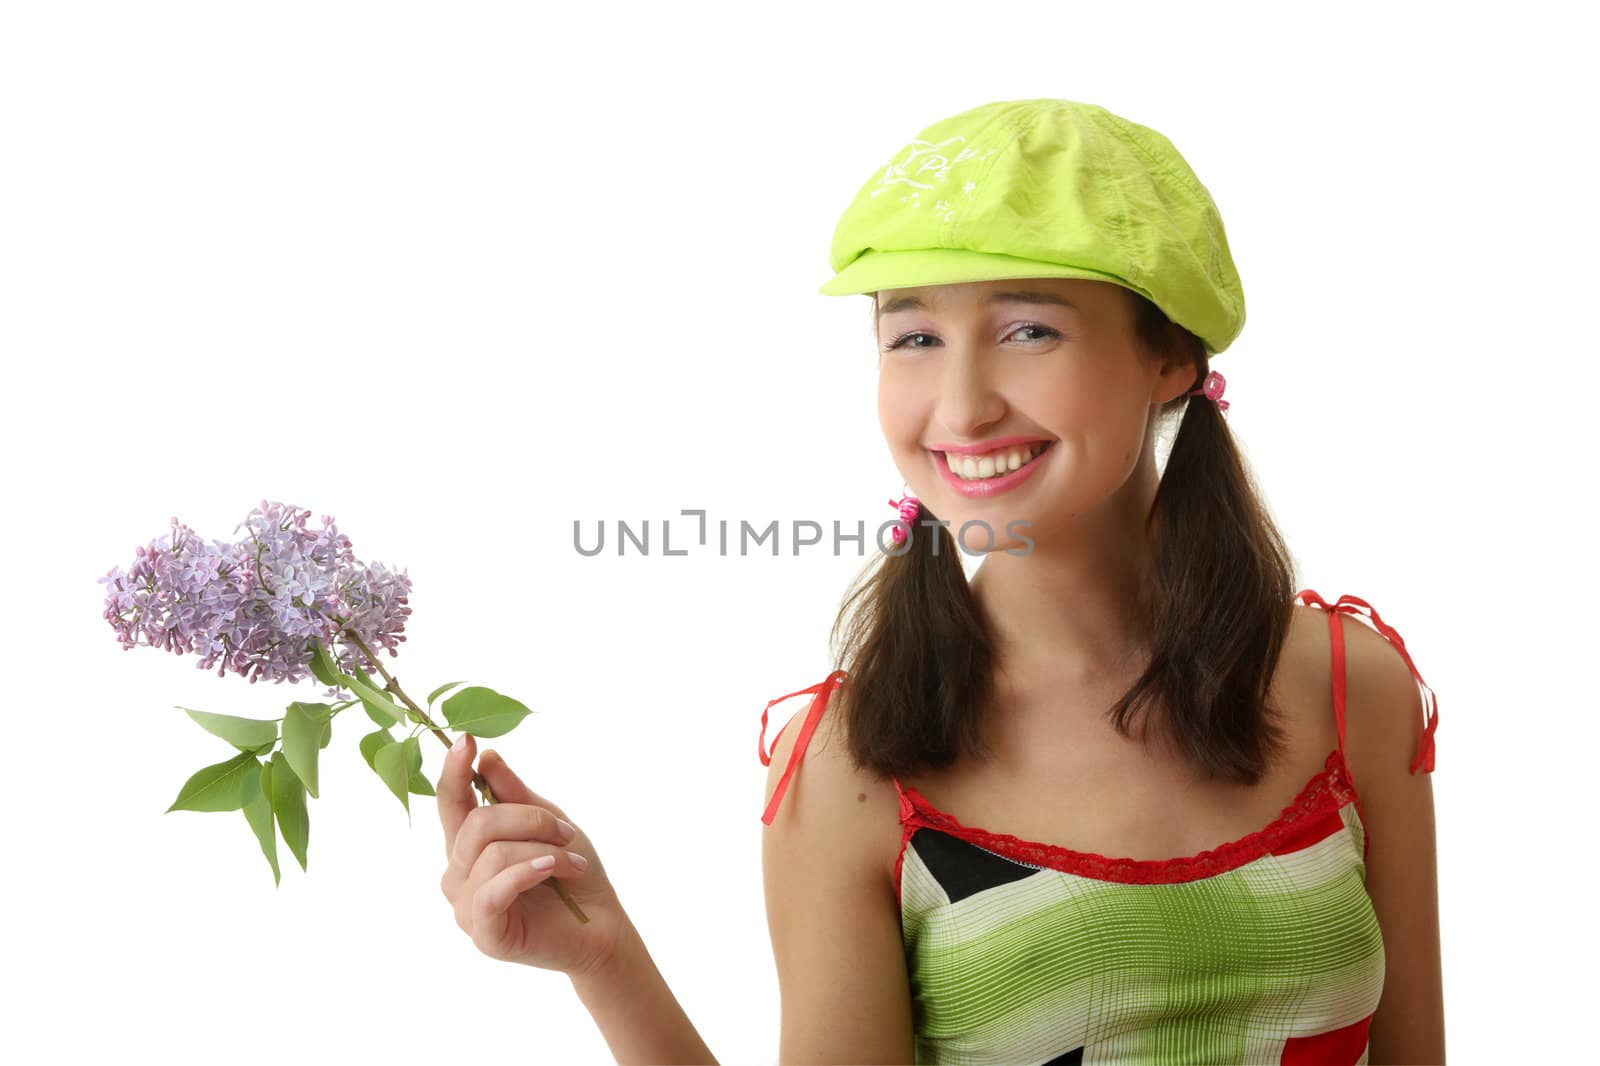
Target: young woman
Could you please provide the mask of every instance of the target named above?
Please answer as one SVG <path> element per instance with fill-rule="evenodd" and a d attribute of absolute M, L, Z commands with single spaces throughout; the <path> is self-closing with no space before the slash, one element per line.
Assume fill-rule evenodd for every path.
<path fill-rule="evenodd" d="M 813 697 L 767 750 L 764 862 L 769 921 L 783 995 L 780 1062 L 1444 1062 L 1444 1045 L 1431 783 L 1437 706 L 1395 630 L 1363 599 L 1296 591 L 1290 556 L 1253 488 L 1227 426 L 1221 379 L 1208 364 L 1243 328 L 1244 302 L 1215 203 L 1167 139 L 1097 107 L 1061 100 L 1020 100 L 980 106 L 925 129 L 863 187 L 835 231 L 827 293 L 871 293 L 879 348 L 881 429 L 911 494 L 895 501 L 897 530 L 835 622 L 837 670 L 802 693 Z M 461 926 L 486 954 L 568 972 L 619 1061 L 714 1062 L 607 885 L 591 844 L 490 751 L 478 763 L 500 803 L 477 808 L 468 788 L 475 742 L 465 737 L 437 785 L 450 861 L 441 884 Z M 553 875 L 592 919 L 580 925 L 554 893 L 529 890 Z M 1157 427 L 1179 421 L 1164 467 L 1157 469 Z M 969 581 L 961 553 L 984 554 Z"/>

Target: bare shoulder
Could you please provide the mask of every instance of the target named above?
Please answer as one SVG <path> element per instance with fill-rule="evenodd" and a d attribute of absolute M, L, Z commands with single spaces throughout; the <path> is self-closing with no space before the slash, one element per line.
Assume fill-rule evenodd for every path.
<path fill-rule="evenodd" d="M 862 877 L 876 876 L 882 890 L 894 897 L 893 868 L 900 844 L 899 800 L 892 782 L 868 769 L 856 767 L 849 753 L 840 707 L 841 691 L 835 688 L 791 778 L 769 829 L 827 841 L 829 848 L 842 860 L 860 868 Z M 763 803 L 764 810 L 789 764 L 810 708 L 808 699 L 795 711 L 773 745 Z"/>
<path fill-rule="evenodd" d="M 1368 843 L 1365 881 L 1385 940 L 1386 974 L 1382 1001 L 1370 1029 L 1372 1061 L 1444 1061 L 1444 1031 L 1434 802 L 1431 772 L 1410 769 L 1422 745 L 1425 714 L 1422 693 L 1400 650 L 1358 618 L 1341 616 L 1346 653 L 1346 761 L 1358 795 Z"/>
<path fill-rule="evenodd" d="M 1344 635 L 1347 687 L 1347 756 L 1353 777 L 1366 776 L 1375 789 L 1400 785 L 1415 794 L 1430 785 L 1427 773 L 1411 774 L 1410 768 L 1422 744 L 1425 715 L 1422 694 L 1406 660 L 1388 639 L 1358 619 L 1340 616 Z"/>
<path fill-rule="evenodd" d="M 788 782 L 772 821 L 763 831 L 763 872 L 768 921 L 782 999 L 779 1062 L 913 1062 L 913 1024 L 898 905 L 892 882 L 885 876 L 883 850 L 892 834 L 898 834 L 898 806 L 892 784 L 853 766 L 836 713 L 841 696 L 836 689 Z M 809 702 L 791 717 L 773 747 L 766 790 L 768 804 L 796 748 L 810 707 Z"/>
<path fill-rule="evenodd" d="M 1292 649 L 1298 679 L 1328 707 L 1329 737 L 1336 735 L 1331 708 L 1332 677 L 1330 619 L 1337 617 L 1343 638 L 1346 694 L 1346 761 L 1358 790 L 1366 801 L 1362 779 L 1377 773 L 1393 783 L 1395 768 L 1407 773 L 1420 744 L 1425 720 L 1421 694 L 1408 664 L 1394 645 L 1360 619 L 1296 603 L 1285 658 L 1287 664 Z"/>

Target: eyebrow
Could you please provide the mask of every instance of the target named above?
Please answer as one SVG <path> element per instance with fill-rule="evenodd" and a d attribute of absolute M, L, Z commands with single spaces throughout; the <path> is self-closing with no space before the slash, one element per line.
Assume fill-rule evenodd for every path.
<path fill-rule="evenodd" d="M 1063 306 L 1075 311 L 1080 310 L 1076 304 L 1052 292 L 1040 290 L 1010 290 L 993 292 L 982 301 L 985 307 L 1001 303 L 1019 303 L 1042 304 Z M 926 310 L 927 306 L 920 298 L 913 296 L 903 296 L 891 300 L 879 307 L 879 315 L 884 316 L 904 310 Z"/>

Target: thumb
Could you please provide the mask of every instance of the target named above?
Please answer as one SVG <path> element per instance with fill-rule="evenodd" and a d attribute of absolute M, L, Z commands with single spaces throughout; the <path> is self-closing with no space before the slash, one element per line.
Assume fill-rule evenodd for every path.
<path fill-rule="evenodd" d="M 470 734 L 460 733 L 454 745 L 445 757 L 443 769 L 435 786 L 436 806 L 444 832 L 445 847 L 447 856 L 452 853 L 457 832 L 468 815 L 478 804 L 477 796 L 472 790 L 471 780 L 473 759 L 477 742 Z"/>
<path fill-rule="evenodd" d="M 571 821 L 560 808 L 528 787 L 495 750 L 484 750 L 478 761 L 479 771 L 488 783 L 496 802 L 506 802 L 538 806 L 549 810 L 565 820 Z"/>

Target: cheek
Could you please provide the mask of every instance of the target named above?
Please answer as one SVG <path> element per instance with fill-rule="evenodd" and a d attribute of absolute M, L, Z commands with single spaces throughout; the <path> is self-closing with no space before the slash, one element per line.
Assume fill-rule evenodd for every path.
<path fill-rule="evenodd" d="M 1115 413 L 1121 405 L 1114 383 L 1081 368 L 1066 368 L 1039 381 L 1029 383 L 1023 394 L 1033 398 L 1029 404 L 1030 413 L 1045 425 L 1060 427 L 1064 434 L 1092 437 L 1101 436 L 1118 421 Z"/>
<path fill-rule="evenodd" d="M 1121 485 L 1134 469 L 1142 449 L 1144 423 L 1140 415 L 1143 410 L 1135 395 L 1114 381 L 1080 375 L 1069 380 L 1064 377 L 1037 393 L 1041 398 L 1037 416 L 1043 426 L 1055 428 L 1060 435 L 1058 467 L 1088 496 L 1099 497 Z"/>
<path fill-rule="evenodd" d="M 896 447 L 903 446 L 908 439 L 915 443 L 925 420 L 925 405 L 913 389 L 906 387 L 904 382 L 898 384 L 880 374 L 877 398 L 877 409 L 880 425 L 887 442 Z"/>

